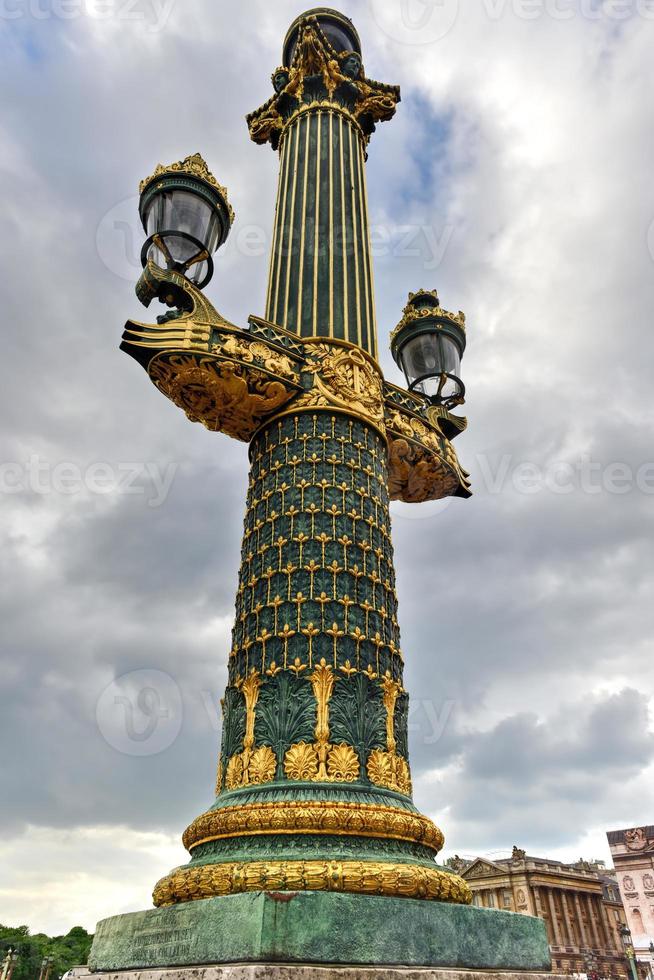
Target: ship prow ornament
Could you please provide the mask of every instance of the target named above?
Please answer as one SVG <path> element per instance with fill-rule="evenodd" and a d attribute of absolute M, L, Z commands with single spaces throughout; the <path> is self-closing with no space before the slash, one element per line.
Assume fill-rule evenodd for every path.
<path fill-rule="evenodd" d="M 465 346 L 465 317 L 442 310 L 435 290 L 412 293 L 392 340 L 393 355 L 406 374 L 408 389 L 385 381 L 378 362 L 376 316 L 365 171 L 367 147 L 377 124 L 392 119 L 400 98 L 399 87 L 372 81 L 364 69 L 360 39 L 350 20 L 339 11 L 318 7 L 295 19 L 284 41 L 282 64 L 272 74 L 273 95 L 247 119 L 252 139 L 279 152 L 280 168 L 265 315 L 239 328 L 217 312 L 201 291 L 213 272 L 213 255 L 228 236 L 233 216 L 228 196 L 199 154 L 157 169 L 142 185 L 140 211 L 147 238 L 137 296 L 146 307 L 156 298 L 169 308 L 155 323 L 127 322 L 121 347 L 143 366 L 155 386 L 193 421 L 249 444 L 250 474 L 214 802 L 187 828 L 183 839 L 191 860 L 163 877 L 153 890 L 156 909 L 100 922 L 90 959 L 93 970 L 121 970 L 251 961 L 389 964 L 536 970 L 549 967 L 548 951 L 540 922 L 471 908 L 468 883 L 436 862 L 444 835 L 413 803 L 408 748 L 408 695 L 404 686 L 389 508 L 390 499 L 416 503 L 451 496 L 470 497 L 469 481 L 451 444 L 467 421 L 451 412 L 465 400 L 459 365 Z"/>

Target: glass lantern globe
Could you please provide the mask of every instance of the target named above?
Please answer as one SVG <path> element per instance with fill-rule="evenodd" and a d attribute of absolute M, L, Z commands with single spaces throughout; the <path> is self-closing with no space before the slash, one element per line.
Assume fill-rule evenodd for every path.
<path fill-rule="evenodd" d="M 196 154 L 177 164 L 157 169 L 152 177 L 142 183 L 139 208 L 142 224 L 148 237 L 141 254 L 142 265 L 150 260 L 160 267 L 179 272 L 200 288 L 207 284 L 213 274 L 213 262 L 212 255 L 227 238 L 233 216 L 225 190 L 217 182 L 200 156 Z"/>
<path fill-rule="evenodd" d="M 284 42 L 283 53 L 283 65 L 291 67 L 298 41 L 301 23 L 308 18 L 316 18 L 319 27 L 336 52 L 352 51 L 361 55 L 361 44 L 359 36 L 351 20 L 338 10 L 318 7 L 307 11 L 295 20 L 288 31 Z"/>
<path fill-rule="evenodd" d="M 421 291 L 416 294 L 411 294 L 402 319 L 392 336 L 391 349 L 394 359 L 403 372 L 410 390 L 422 394 L 434 404 L 441 405 L 448 409 L 463 403 L 465 398 L 465 387 L 460 377 L 462 356 L 465 349 L 465 320 L 462 314 L 451 314 L 441 308 L 436 293 Z"/>

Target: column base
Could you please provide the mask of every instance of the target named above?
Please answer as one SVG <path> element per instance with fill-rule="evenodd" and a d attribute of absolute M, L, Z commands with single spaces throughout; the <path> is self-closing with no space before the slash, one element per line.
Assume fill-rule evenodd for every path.
<path fill-rule="evenodd" d="M 217 964 L 213 965 L 110 972 L 99 974 L 90 972 L 84 967 L 76 967 L 68 973 L 69 980 L 149 980 L 556 980 L 560 980 L 559 974 L 521 971 L 508 972 L 490 971 L 475 971 L 463 969 L 440 969 L 391 967 L 329 966 L 269 963 L 255 964 Z"/>
<path fill-rule="evenodd" d="M 318 964 L 447 968 L 499 972 L 549 972 L 552 966 L 543 920 L 513 913 L 434 901 L 327 892 L 253 892 L 211 898 L 112 917 L 98 923 L 89 960 L 89 972 L 143 971 L 153 967 L 165 968 L 165 980 L 195 980 L 265 980 L 315 980 L 310 967 L 292 968 L 306 972 L 289 973 L 291 963 Z M 241 973 L 243 963 L 272 964 Z M 366 980 L 371 971 L 357 970 L 351 974 Z M 123 972 L 119 976 L 133 980 Z"/>

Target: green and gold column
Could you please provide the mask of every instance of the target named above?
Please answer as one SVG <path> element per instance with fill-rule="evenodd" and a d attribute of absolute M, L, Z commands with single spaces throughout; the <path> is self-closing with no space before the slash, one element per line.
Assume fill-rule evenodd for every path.
<path fill-rule="evenodd" d="M 305 337 L 323 336 L 345 340 L 376 356 L 376 330 L 364 164 L 365 138 L 362 128 L 346 105 L 324 100 L 315 107 L 302 105 L 293 111 L 285 125 L 280 143 L 280 175 L 267 304 L 267 319 Z"/>
<path fill-rule="evenodd" d="M 466 424 L 431 412 L 425 398 L 385 383 L 378 364 L 373 280 L 365 180 L 366 147 L 376 124 L 393 116 L 400 90 L 368 79 L 363 71 L 359 39 L 350 21 L 338 12 L 321 9 L 298 18 L 286 37 L 283 66 L 273 73 L 274 96 L 248 119 L 252 139 L 280 151 L 280 171 L 265 320 L 252 317 L 247 332 L 229 324 L 183 276 L 148 265 L 139 288 L 141 296 L 184 294 L 179 310 L 158 327 L 129 323 L 122 346 L 143 363 L 154 383 L 195 421 L 248 442 L 251 466 L 227 690 L 222 703 L 223 729 L 214 805 L 191 824 L 183 838 L 192 860 L 157 883 L 153 898 L 158 907 L 245 891 L 334 891 L 469 903 L 469 886 L 434 862 L 444 840 L 439 829 L 412 805 L 407 732 L 408 696 L 404 688 L 389 510 L 390 497 L 414 502 L 470 492 L 449 440 Z M 156 173 L 185 172 L 219 187 L 198 155 Z"/>

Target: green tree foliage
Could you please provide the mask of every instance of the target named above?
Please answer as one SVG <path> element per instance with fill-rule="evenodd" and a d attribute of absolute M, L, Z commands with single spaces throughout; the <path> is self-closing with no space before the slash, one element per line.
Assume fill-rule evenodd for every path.
<path fill-rule="evenodd" d="M 3 962 L 8 949 L 18 950 L 18 954 L 11 980 L 38 980 L 43 959 L 48 956 L 54 957 L 48 980 L 56 980 L 73 966 L 86 964 L 93 936 L 80 926 L 73 927 L 65 936 L 50 937 L 42 933 L 31 935 L 28 926 L 8 927 L 0 925 L 0 956 Z"/>

